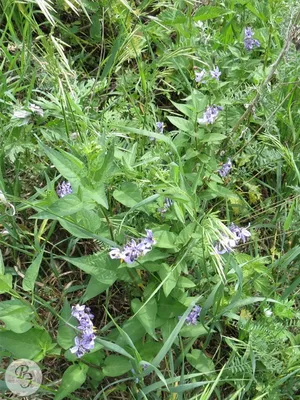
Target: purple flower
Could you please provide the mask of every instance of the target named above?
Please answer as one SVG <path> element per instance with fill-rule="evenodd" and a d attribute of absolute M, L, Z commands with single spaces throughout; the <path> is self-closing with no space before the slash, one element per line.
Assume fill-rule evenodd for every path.
<path fill-rule="evenodd" d="M 253 39 L 253 37 L 254 33 L 250 27 L 246 27 L 244 33 L 244 43 L 245 49 L 249 51 L 254 49 L 256 47 L 260 47 L 260 43 L 257 39 Z"/>
<path fill-rule="evenodd" d="M 207 125 L 209 124 L 213 124 L 217 118 L 219 113 L 219 111 L 223 110 L 223 108 L 219 106 L 212 105 L 207 107 L 205 113 L 204 111 L 203 117 L 202 119 L 198 119 L 198 123 Z"/>
<path fill-rule="evenodd" d="M 232 238 L 225 235 L 221 235 L 223 236 L 222 240 L 221 240 L 215 245 L 214 250 L 217 254 L 220 254 L 229 253 L 234 250 L 234 248 L 241 242 L 246 243 L 247 239 L 251 237 L 251 233 L 245 228 L 238 227 L 238 226 L 233 223 L 232 223 L 229 228 L 229 229 L 233 234 L 234 237 Z"/>
<path fill-rule="evenodd" d="M 195 81 L 198 83 L 200 83 L 203 79 L 206 74 L 205 70 L 203 70 L 199 72 L 195 72 Z"/>
<path fill-rule="evenodd" d="M 82 357 L 86 353 L 90 351 L 90 350 L 94 348 L 95 343 L 94 341 L 96 337 L 94 333 L 94 329 L 93 325 L 92 320 L 95 316 L 91 313 L 89 308 L 84 305 L 80 306 L 78 303 L 77 305 L 72 307 L 71 315 L 77 319 L 79 323 L 78 328 L 81 331 L 79 335 L 75 337 L 75 346 L 70 349 L 71 353 L 75 353 L 78 358 Z"/>
<path fill-rule="evenodd" d="M 162 122 L 157 122 L 156 125 L 157 129 L 159 130 L 161 134 L 163 134 L 164 128 L 164 123 Z"/>
<path fill-rule="evenodd" d="M 230 158 L 229 157 L 227 163 L 224 163 L 220 169 L 218 171 L 219 175 L 224 178 L 225 177 L 228 175 L 232 167 L 232 163 Z"/>
<path fill-rule="evenodd" d="M 121 257 L 119 258 L 123 259 L 123 261 L 129 264 L 130 264 L 136 261 L 139 256 L 143 253 L 142 248 L 132 239 L 130 243 L 125 246 L 121 254 Z"/>
<path fill-rule="evenodd" d="M 234 233 L 237 237 L 237 244 L 238 244 L 240 240 L 244 243 L 246 243 L 248 237 L 251 237 L 251 233 L 245 228 L 241 228 L 236 225 L 233 222 L 230 227 L 229 226 L 230 231 Z M 249 224 L 247 228 L 251 225 Z"/>
<path fill-rule="evenodd" d="M 252 27 L 247 27 L 246 29 L 245 27 L 244 35 L 245 33 L 245 38 L 252 38 L 254 34 L 254 33 L 251 28 Z"/>
<path fill-rule="evenodd" d="M 214 249 L 217 254 L 222 254 L 229 253 L 237 246 L 236 239 L 233 239 L 223 235 L 223 237 L 221 241 L 217 243 Z"/>
<path fill-rule="evenodd" d="M 71 194 L 73 192 L 72 189 L 70 182 L 66 182 L 64 181 L 59 184 L 58 185 L 56 191 L 57 195 L 61 198 L 65 196 L 66 195 Z"/>
<path fill-rule="evenodd" d="M 197 323 L 197 319 L 200 315 L 201 309 L 201 307 L 197 305 L 195 305 L 192 310 L 188 315 L 185 320 L 186 324 L 189 325 L 196 325 Z"/>
<path fill-rule="evenodd" d="M 152 230 L 145 229 L 147 234 L 146 238 L 141 238 L 138 243 L 133 239 L 128 243 L 121 250 L 117 248 L 112 248 L 109 254 L 112 259 L 119 259 L 127 263 L 127 264 L 131 264 L 136 261 L 139 257 L 144 255 L 151 251 L 153 246 L 156 242 L 153 236 Z"/>
<path fill-rule="evenodd" d="M 221 73 L 218 66 L 216 66 L 215 69 L 210 71 L 211 76 L 215 79 L 218 80 L 219 80 L 219 78 L 221 74 Z"/>

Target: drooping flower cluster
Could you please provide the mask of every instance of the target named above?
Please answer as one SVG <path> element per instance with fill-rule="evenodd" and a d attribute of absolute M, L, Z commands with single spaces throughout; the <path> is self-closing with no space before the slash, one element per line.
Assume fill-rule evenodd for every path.
<path fill-rule="evenodd" d="M 232 167 L 232 163 L 230 158 L 228 158 L 227 163 L 224 163 L 220 169 L 218 171 L 219 175 L 223 178 L 227 176 L 229 173 Z"/>
<path fill-rule="evenodd" d="M 56 190 L 57 195 L 61 198 L 67 195 L 72 193 L 73 191 L 70 182 L 68 182 L 62 181 L 64 182 L 59 183 Z"/>
<path fill-rule="evenodd" d="M 200 315 L 201 309 L 201 307 L 197 305 L 195 305 L 192 310 L 188 315 L 185 320 L 186 324 L 189 325 L 196 325 L 197 323 L 197 319 Z M 181 318 L 180 316 L 179 318 Z"/>
<path fill-rule="evenodd" d="M 213 106 L 207 106 L 206 110 L 203 115 L 203 118 L 199 118 L 197 123 L 209 125 L 207 124 L 213 124 L 217 118 L 220 110 L 221 111 L 224 109 L 220 106 L 211 105 Z"/>
<path fill-rule="evenodd" d="M 78 358 L 82 357 L 86 353 L 87 353 L 94 348 L 96 335 L 95 337 L 94 330 L 92 319 L 95 317 L 91 313 L 89 308 L 84 305 L 78 305 L 72 307 L 71 315 L 76 318 L 79 323 L 78 328 L 81 331 L 79 335 L 75 337 L 75 346 L 70 349 L 71 353 L 75 354 Z"/>
<path fill-rule="evenodd" d="M 244 43 L 245 49 L 249 51 L 254 49 L 256 47 L 260 47 L 260 43 L 257 39 L 253 39 L 253 37 L 254 33 L 250 27 L 246 27 L 244 33 Z"/>
<path fill-rule="evenodd" d="M 152 250 L 152 247 L 156 242 L 153 236 L 152 230 L 145 229 L 147 234 L 146 238 L 142 238 L 137 242 L 133 239 L 128 243 L 121 249 L 117 248 L 112 248 L 109 254 L 112 259 L 120 259 L 126 263 L 130 264 L 134 262 L 141 256 L 145 255 Z"/>
<path fill-rule="evenodd" d="M 234 249 L 241 241 L 245 244 L 247 240 L 250 236 L 251 238 L 251 233 L 247 230 L 249 229 L 239 227 L 233 223 L 232 223 L 229 229 L 232 233 L 234 237 L 230 237 L 225 235 L 224 234 L 222 240 L 218 242 L 214 249 L 216 253 L 221 254 L 228 253 L 234 250 Z M 250 224 L 249 226 L 246 228 L 249 228 Z"/>

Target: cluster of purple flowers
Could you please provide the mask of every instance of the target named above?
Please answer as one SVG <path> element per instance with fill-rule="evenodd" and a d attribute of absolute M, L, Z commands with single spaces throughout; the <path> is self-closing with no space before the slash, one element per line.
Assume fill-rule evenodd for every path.
<path fill-rule="evenodd" d="M 146 238 L 142 238 L 137 242 L 133 239 L 128 243 L 121 249 L 117 248 L 112 248 L 109 254 L 112 259 L 120 259 L 126 263 L 130 264 L 134 262 L 141 256 L 145 255 L 152 250 L 152 247 L 156 242 L 153 237 L 152 231 L 146 228 L 146 234 L 147 234 Z"/>
<path fill-rule="evenodd" d="M 185 320 L 186 324 L 189 325 L 196 325 L 197 323 L 197 319 L 200 315 L 201 309 L 201 307 L 197 305 L 195 305 L 192 310 L 188 315 Z M 179 318 L 181 318 L 180 316 Z"/>
<path fill-rule="evenodd" d="M 224 109 L 220 106 L 211 105 L 213 106 L 207 106 L 206 110 L 203 115 L 203 118 L 199 118 L 197 123 L 209 125 L 207 124 L 213 124 L 217 118 L 220 110 L 221 111 Z"/>
<path fill-rule="evenodd" d="M 227 176 L 229 173 L 232 167 L 232 163 L 230 158 L 228 158 L 227 163 L 224 163 L 220 169 L 218 171 L 219 175 L 223 178 Z"/>
<path fill-rule="evenodd" d="M 244 33 L 244 43 L 245 49 L 249 51 L 254 49 L 256 47 L 260 47 L 260 43 L 257 39 L 253 39 L 253 37 L 254 33 L 250 27 L 246 27 Z"/>
<path fill-rule="evenodd" d="M 214 249 L 216 253 L 221 254 L 227 253 L 232 251 L 240 242 L 246 243 L 247 239 L 251 237 L 251 233 L 247 230 L 249 229 L 239 227 L 233 223 L 232 223 L 229 229 L 232 233 L 234 238 L 223 235 L 222 241 L 218 242 Z M 246 228 L 249 228 L 250 224 L 249 226 Z"/>
<path fill-rule="evenodd" d="M 56 192 L 57 194 L 60 198 L 64 197 L 64 196 L 72 193 L 72 188 L 70 182 L 66 182 L 64 181 L 60 183 L 57 186 Z"/>
<path fill-rule="evenodd" d="M 203 80 L 206 74 L 206 72 L 204 69 L 199 72 L 195 72 L 195 80 L 198 84 L 199 83 L 203 81 L 204 84 L 205 83 Z M 217 80 L 219 80 L 220 74 L 221 76 L 221 71 L 220 71 L 218 66 L 217 66 L 212 70 L 210 71 L 211 77 Z"/>
<path fill-rule="evenodd" d="M 78 303 L 77 305 L 72 307 L 71 315 L 77 319 L 79 323 L 78 328 L 81 331 L 79 335 L 75 337 L 75 346 L 70 349 L 71 353 L 75 353 L 78 358 L 82 357 L 86 353 L 87 353 L 94 348 L 96 335 L 95 337 L 94 330 L 92 319 L 94 318 L 94 315 L 90 313 L 91 309 L 84 305 L 80 306 Z"/>

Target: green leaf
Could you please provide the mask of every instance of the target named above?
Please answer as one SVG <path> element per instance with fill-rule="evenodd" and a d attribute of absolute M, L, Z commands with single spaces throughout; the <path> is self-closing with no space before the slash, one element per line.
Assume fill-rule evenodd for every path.
<path fill-rule="evenodd" d="M 295 199 L 292 204 L 289 211 L 288 215 L 284 223 L 284 230 L 287 231 L 288 231 L 292 223 L 294 210 L 296 202 L 296 199 Z"/>
<path fill-rule="evenodd" d="M 196 325 L 186 325 L 181 329 L 180 334 L 183 337 L 198 337 L 202 336 L 207 335 L 208 329 L 206 329 L 200 322 Z"/>
<path fill-rule="evenodd" d="M 100 253 L 92 255 L 77 258 L 65 257 L 60 257 L 76 266 L 85 272 L 93 276 L 100 282 L 105 284 L 112 285 L 115 281 L 117 277 L 116 270 L 119 264 L 116 260 L 112 260 L 107 253 Z"/>
<path fill-rule="evenodd" d="M 221 141 L 227 138 L 226 137 L 226 136 L 222 134 L 216 133 L 208 133 L 208 134 L 203 137 L 204 138 L 199 139 L 199 142 L 206 143 L 213 143 Z"/>
<path fill-rule="evenodd" d="M 69 366 L 64 373 L 62 378 L 62 382 L 53 400 L 61 400 L 68 396 L 71 393 L 80 388 L 86 379 L 87 372 L 89 367 L 82 363 L 77 364 Z"/>
<path fill-rule="evenodd" d="M 101 205 L 105 208 L 108 209 L 108 204 L 107 197 L 105 192 L 105 188 L 104 184 L 99 183 L 97 187 L 91 188 L 88 186 L 84 185 L 84 194 L 88 196 L 96 202 Z"/>
<path fill-rule="evenodd" d="M 34 289 L 35 282 L 38 276 L 40 265 L 43 258 L 44 250 L 40 250 L 39 254 L 36 257 L 26 271 L 25 274 L 22 284 L 23 289 L 26 291 L 33 291 Z"/>
<path fill-rule="evenodd" d="M 139 187 L 134 183 L 126 182 L 121 185 L 121 186 L 120 190 L 115 190 L 113 193 L 113 197 L 120 203 L 128 207 L 133 207 L 138 203 L 139 203 L 143 200 Z"/>
<path fill-rule="evenodd" d="M 171 123 L 180 130 L 182 131 L 190 134 L 190 133 L 194 132 L 194 126 L 192 122 L 193 121 L 188 120 L 178 117 L 173 117 L 169 116 L 168 118 Z"/>
<path fill-rule="evenodd" d="M 157 310 L 157 304 L 155 298 L 152 298 L 144 307 L 143 304 L 139 299 L 133 299 L 131 303 L 131 305 L 132 309 L 139 321 L 143 326 L 148 333 L 155 339 L 157 340 L 157 338 L 155 332 L 155 326 Z M 143 307 L 139 313 L 139 309 L 142 307 L 143 305 Z"/>
<path fill-rule="evenodd" d="M 177 267 L 169 276 L 167 280 L 164 282 L 163 287 L 164 292 L 166 297 L 167 297 L 176 286 L 180 273 Z M 159 271 L 159 275 L 162 281 L 166 278 L 166 276 L 170 273 L 171 269 L 167 264 L 162 264 L 160 267 Z"/>
<path fill-rule="evenodd" d="M 132 368 L 131 362 L 126 358 L 122 356 L 112 355 L 111 355 L 106 358 L 103 368 L 103 373 L 107 376 L 112 377 L 116 377 L 122 375 L 127 372 Z"/>
<path fill-rule="evenodd" d="M 33 311 L 30 307 L 19 300 L 9 300 L 0 302 L 0 320 L 4 322 L 6 330 L 10 330 L 17 333 L 23 333 L 29 330 L 32 326 L 31 320 L 33 316 Z"/>
<path fill-rule="evenodd" d="M 47 210 L 41 211 L 35 214 L 34 218 L 45 219 L 57 219 L 57 217 L 62 217 L 66 216 L 71 215 L 83 209 L 85 204 L 74 194 L 70 194 L 58 200 L 49 206 Z"/>
<path fill-rule="evenodd" d="M 176 241 L 177 237 L 174 233 L 164 230 L 159 230 L 161 231 L 156 231 L 154 232 L 154 236 L 156 240 L 156 244 L 155 246 L 159 248 L 166 248 L 175 249 L 176 247 Z"/>
<path fill-rule="evenodd" d="M 215 372 L 215 369 L 213 361 L 205 355 L 202 351 L 197 349 L 193 349 L 191 353 L 187 354 L 186 357 L 188 361 L 194 368 L 200 372 L 205 373 L 210 373 Z"/>
<path fill-rule="evenodd" d="M 10 290 L 12 287 L 12 275 L 8 274 L 4 274 L 6 275 L 0 275 L 0 294 L 6 293 L 10 292 Z"/>
<path fill-rule="evenodd" d="M 222 15 L 232 13 L 232 12 L 224 8 L 211 6 L 200 6 L 193 18 L 194 21 L 202 21 L 216 18 Z"/>
<path fill-rule="evenodd" d="M 39 361 L 43 359 L 49 349 L 53 348 L 52 340 L 50 336 L 44 329 L 33 328 L 23 333 L 17 333 L 10 331 L 6 331 L 0 332 L 0 346 L 11 353 L 14 357 L 19 358 L 31 359 L 32 360 Z"/>
<path fill-rule="evenodd" d="M 85 169 L 84 163 L 77 158 L 69 153 L 62 150 L 57 151 L 46 146 L 41 143 L 39 143 L 51 161 L 63 177 L 70 181 L 74 185 L 78 185 Z"/>
<path fill-rule="evenodd" d="M 196 285 L 193 281 L 186 277 L 182 276 L 180 276 L 177 283 L 177 287 L 180 288 L 192 288 L 196 286 Z"/>
<path fill-rule="evenodd" d="M 84 294 L 82 298 L 82 303 L 85 303 L 92 298 L 100 294 L 110 287 L 110 284 L 104 283 L 103 283 L 98 280 L 93 276 L 91 276 L 88 285 Z"/>
<path fill-rule="evenodd" d="M 59 326 L 57 334 L 57 342 L 64 350 L 68 349 L 74 345 L 74 339 L 76 335 L 76 331 L 72 327 L 62 320 L 60 318 Z M 67 299 L 66 301 L 65 299 L 63 307 L 60 314 L 63 319 L 67 321 L 71 324 L 75 326 L 76 326 L 76 322 L 75 318 L 71 316 L 71 308 Z"/>

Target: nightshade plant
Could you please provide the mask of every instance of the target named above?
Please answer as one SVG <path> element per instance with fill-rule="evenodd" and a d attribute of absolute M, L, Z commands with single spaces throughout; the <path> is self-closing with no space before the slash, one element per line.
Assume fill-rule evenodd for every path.
<path fill-rule="evenodd" d="M 120 1 L 41 1 L 19 2 L 3 0 L 0 6 L 1 91 L 0 113 L 0 355 L 3 375 L 11 360 L 28 359 L 39 364 L 44 376 L 43 383 L 34 397 L 45 400 L 82 399 L 243 400 L 254 399 L 275 400 L 296 399 L 299 394 L 299 261 L 300 127 L 298 78 L 300 71 L 297 31 L 299 24 L 299 4 L 296 0 L 210 1 L 168 0 Z M 0 398 L 12 398 L 3 378 L 0 382 Z"/>

